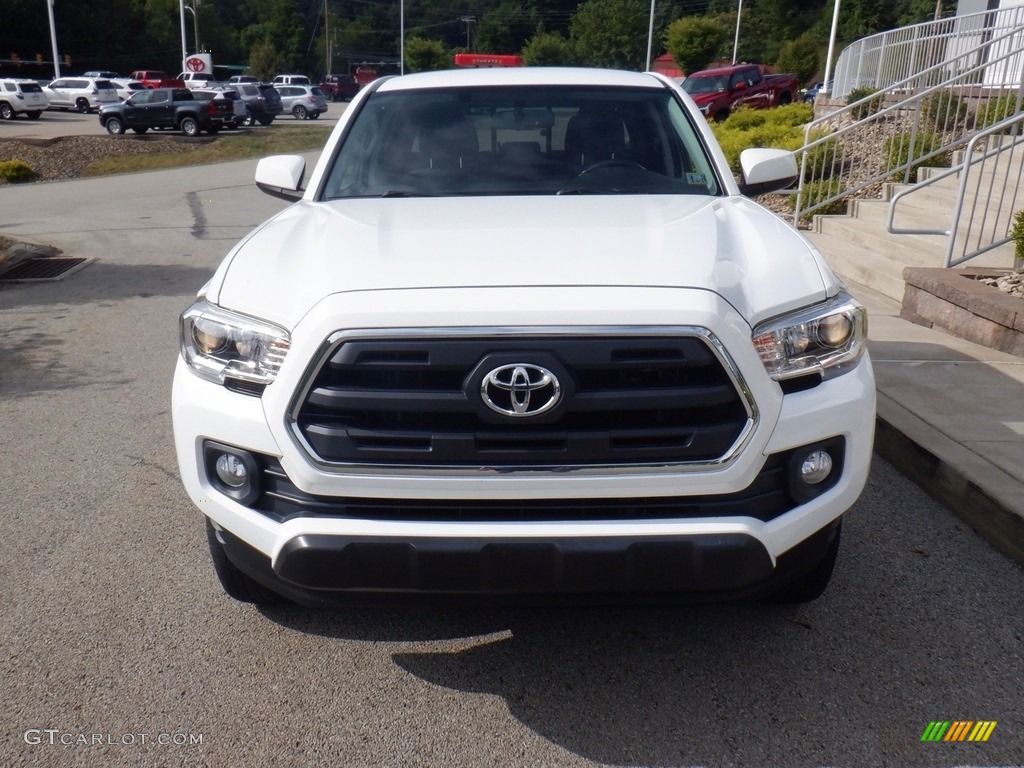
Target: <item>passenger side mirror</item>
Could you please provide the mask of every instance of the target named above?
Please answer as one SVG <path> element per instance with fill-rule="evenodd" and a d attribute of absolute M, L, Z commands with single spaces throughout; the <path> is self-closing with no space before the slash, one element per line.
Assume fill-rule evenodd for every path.
<path fill-rule="evenodd" d="M 305 159 L 298 155 L 277 155 L 261 159 L 258 163 L 255 175 L 256 186 L 262 191 L 272 196 L 291 201 L 295 201 L 301 199 L 304 193 L 303 180 L 305 169 Z"/>
<path fill-rule="evenodd" d="M 794 154 L 788 150 L 763 148 L 752 148 L 743 151 L 740 156 L 741 178 L 739 186 L 742 194 L 752 196 L 790 188 L 796 184 L 799 174 Z"/>

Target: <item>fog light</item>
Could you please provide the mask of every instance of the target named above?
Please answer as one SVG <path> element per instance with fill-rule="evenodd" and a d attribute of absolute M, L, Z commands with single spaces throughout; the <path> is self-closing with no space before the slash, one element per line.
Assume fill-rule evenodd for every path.
<path fill-rule="evenodd" d="M 243 460 L 239 457 L 233 454 L 222 454 L 217 458 L 216 465 L 216 472 L 219 479 L 225 484 L 232 488 L 240 488 L 248 481 L 248 470 Z"/>
<path fill-rule="evenodd" d="M 817 449 L 810 452 L 803 460 L 800 467 L 800 477 L 806 484 L 817 485 L 829 477 L 833 467 L 833 461 L 828 451 Z"/>
<path fill-rule="evenodd" d="M 250 505 L 259 497 L 260 487 L 261 465 L 254 454 L 239 448 L 210 441 L 204 441 L 203 450 L 205 471 L 211 485 L 219 492 L 245 505 Z"/>

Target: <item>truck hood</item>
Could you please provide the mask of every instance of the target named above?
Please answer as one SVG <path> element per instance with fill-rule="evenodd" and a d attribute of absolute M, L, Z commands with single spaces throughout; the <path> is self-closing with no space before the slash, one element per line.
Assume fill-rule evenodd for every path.
<path fill-rule="evenodd" d="M 578 195 L 572 196 L 366 199 L 294 204 L 250 234 L 229 255 L 207 287 L 206 296 L 221 306 L 275 322 L 290 329 L 323 297 L 339 292 L 468 287 L 617 286 L 700 289 L 717 292 L 751 324 L 821 300 L 837 291 L 836 281 L 816 250 L 787 223 L 744 197 Z"/>

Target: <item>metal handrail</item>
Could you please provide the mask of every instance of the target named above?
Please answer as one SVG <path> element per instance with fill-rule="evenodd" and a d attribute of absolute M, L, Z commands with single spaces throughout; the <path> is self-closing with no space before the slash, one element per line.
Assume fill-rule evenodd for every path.
<path fill-rule="evenodd" d="M 912 179 L 917 168 L 925 161 L 942 157 L 967 143 L 975 131 L 960 112 L 961 99 L 997 94 L 1016 95 L 1016 111 L 1020 111 L 1023 96 L 1020 72 L 1024 67 L 1024 30 L 1023 26 L 986 39 L 982 49 L 965 50 L 953 58 L 946 58 L 891 84 L 886 92 L 870 95 L 805 125 L 804 146 L 797 151 L 800 162 L 800 179 L 794 203 L 794 226 L 814 211 L 831 212 L 832 205 L 902 176 L 905 182 Z M 1004 72 L 1015 67 L 1017 72 L 1014 92 L 983 86 L 991 71 Z M 858 153 L 875 162 L 874 168 L 853 159 Z M 864 144 L 873 146 L 873 152 L 861 152 Z M 874 102 L 880 99 L 888 100 L 879 109 Z M 896 158 L 885 157 L 880 149 L 887 150 Z M 945 94 L 945 102 L 932 103 L 932 98 L 941 99 Z M 863 111 L 871 113 L 857 120 Z"/>
<path fill-rule="evenodd" d="M 997 47 L 993 50 L 993 40 L 1024 27 L 1024 6 L 1014 7 L 955 16 L 879 33 L 856 41 L 843 49 L 837 61 L 834 81 L 830 89 L 832 98 L 845 98 L 851 90 L 860 87 L 888 90 L 897 82 L 914 77 L 927 62 L 957 59 L 965 53 L 978 55 L 977 63 L 984 63 L 987 53 L 1001 54 Z M 1016 66 L 1008 66 L 1002 72 L 1017 74 L 1012 78 L 1001 77 L 999 68 L 990 69 L 986 74 L 988 87 L 1016 84 L 1021 67 L 1019 61 Z"/>
<path fill-rule="evenodd" d="M 956 266 L 1009 242 L 1012 238 L 1011 232 L 1024 172 L 1024 162 L 1013 163 L 1015 151 L 1024 145 L 1024 114 L 1018 114 L 996 124 L 972 137 L 966 146 L 963 162 L 952 168 L 895 194 L 890 201 L 886 229 L 894 234 L 940 235 L 947 237 L 945 263 L 947 267 Z M 957 174 L 960 178 L 949 227 L 944 229 L 905 227 L 896 227 L 895 221 L 898 204 L 905 199 Z M 999 200 L 993 200 L 1000 163 L 1005 158 L 1003 184 L 999 185 Z M 990 169 L 991 182 L 984 194 L 978 194 L 982 189 L 981 175 Z M 972 201 L 966 226 L 962 226 L 965 204 L 969 196 Z M 975 180 L 974 196 L 969 195 L 972 172 Z M 1000 138 L 996 147 L 989 146 L 989 138 Z M 957 242 L 963 243 L 959 255 L 954 258 Z M 976 247 L 970 250 L 973 231 Z M 1007 132 L 1011 133 L 1008 141 L 1001 137 Z M 980 156 L 975 157 L 980 144 L 982 148 Z M 979 226 L 975 226 L 975 218 L 980 215 Z M 1009 183 L 1015 170 L 1016 179 Z"/>

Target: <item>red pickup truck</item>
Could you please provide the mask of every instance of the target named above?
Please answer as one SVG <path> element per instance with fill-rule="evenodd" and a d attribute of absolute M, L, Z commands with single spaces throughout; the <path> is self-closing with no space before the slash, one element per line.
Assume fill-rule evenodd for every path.
<path fill-rule="evenodd" d="M 757 108 L 767 108 L 795 102 L 799 95 L 799 80 L 795 74 L 764 74 L 762 66 L 754 64 L 741 64 L 702 70 L 689 75 L 682 81 L 682 87 L 692 98 L 708 120 L 723 120 L 734 110 L 740 107 Z"/>

